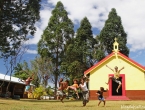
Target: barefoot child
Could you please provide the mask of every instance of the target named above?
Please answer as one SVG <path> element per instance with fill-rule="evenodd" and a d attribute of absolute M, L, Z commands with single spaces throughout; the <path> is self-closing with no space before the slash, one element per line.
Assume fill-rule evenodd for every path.
<path fill-rule="evenodd" d="M 20 80 L 25 83 L 26 86 L 25 91 L 25 92 L 30 93 L 31 92 L 30 89 L 30 84 L 31 82 L 34 78 L 34 74 L 32 74 L 32 76 L 27 78 L 26 80 Z"/>
<path fill-rule="evenodd" d="M 77 95 L 78 100 L 79 98 L 79 97 L 77 89 L 79 88 L 78 84 L 78 80 L 74 79 L 76 80 L 73 80 L 74 84 L 70 86 L 68 86 L 66 90 L 68 91 L 68 89 L 70 89 L 74 90 Z"/>
<path fill-rule="evenodd" d="M 60 78 L 59 85 L 57 93 L 57 100 L 60 98 L 59 93 L 60 95 L 60 91 L 58 91 L 62 89 L 60 88 L 61 86 L 61 82 L 63 82 L 63 78 Z"/>
<path fill-rule="evenodd" d="M 90 102 L 89 101 L 89 91 L 87 87 L 87 84 L 89 80 L 88 77 L 87 79 L 85 75 L 80 81 L 82 83 L 78 86 L 81 88 L 83 97 L 83 106 L 86 106 L 86 103 Z"/>
<path fill-rule="evenodd" d="M 116 65 L 115 68 L 113 69 L 106 65 L 106 67 L 107 67 L 110 69 L 114 72 L 114 77 L 111 76 L 111 77 L 109 77 L 109 79 L 108 79 L 108 83 L 106 83 L 108 85 L 109 84 L 110 80 L 113 80 L 115 82 L 119 84 L 117 88 L 116 91 L 118 93 L 119 88 L 121 87 L 121 81 L 119 80 L 119 77 L 120 77 L 120 71 L 125 68 L 123 67 L 120 70 L 118 70 L 118 67 Z M 114 69 L 116 69 L 114 70 Z"/>
<path fill-rule="evenodd" d="M 60 96 L 60 100 L 63 104 L 63 99 L 64 99 L 66 95 L 65 94 L 65 90 L 67 89 L 69 82 L 67 79 L 66 81 L 62 82 L 62 80 L 60 83 L 60 87 L 58 89 L 59 93 L 58 91 L 59 98 Z"/>
<path fill-rule="evenodd" d="M 98 107 L 103 100 L 104 103 L 104 107 L 106 102 L 103 96 L 103 92 L 107 92 L 109 90 L 106 89 L 105 91 L 103 87 L 100 87 L 100 91 L 99 89 L 96 94 L 98 95 L 98 101 L 99 99 Z"/>

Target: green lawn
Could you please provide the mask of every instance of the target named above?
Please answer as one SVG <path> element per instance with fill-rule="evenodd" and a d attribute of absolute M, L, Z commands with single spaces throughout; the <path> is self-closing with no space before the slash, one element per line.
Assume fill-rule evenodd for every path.
<path fill-rule="evenodd" d="M 61 101 L 51 100 L 45 100 L 27 99 L 16 100 L 8 99 L 0 99 L 0 110 L 145 110 L 145 101 L 106 101 L 106 107 L 103 107 L 103 103 L 101 103 L 99 107 L 97 106 L 98 102 L 98 100 L 94 100 L 89 102 L 84 108 L 82 105 L 82 101 L 74 101 L 64 100 L 64 103 L 59 102 Z"/>

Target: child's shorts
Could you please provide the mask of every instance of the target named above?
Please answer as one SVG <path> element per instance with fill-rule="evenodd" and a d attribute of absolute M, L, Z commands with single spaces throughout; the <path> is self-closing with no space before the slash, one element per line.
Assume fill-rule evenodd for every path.
<path fill-rule="evenodd" d="M 97 98 L 101 101 L 105 101 L 104 97 L 100 98 L 102 97 Z"/>
<path fill-rule="evenodd" d="M 120 84 L 121 84 L 121 81 L 120 80 L 113 77 L 112 80 L 117 83 Z"/>
<path fill-rule="evenodd" d="M 27 85 L 25 89 L 26 92 L 30 90 L 30 85 Z"/>
<path fill-rule="evenodd" d="M 70 86 L 70 88 L 76 91 L 77 91 L 76 87 L 72 86 Z"/>
<path fill-rule="evenodd" d="M 57 96 L 64 96 L 65 94 L 65 92 L 61 90 L 58 90 L 57 92 Z"/>

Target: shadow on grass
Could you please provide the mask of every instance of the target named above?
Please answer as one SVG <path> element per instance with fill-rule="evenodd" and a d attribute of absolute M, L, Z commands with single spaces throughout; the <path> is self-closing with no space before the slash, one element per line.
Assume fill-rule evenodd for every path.
<path fill-rule="evenodd" d="M 122 104 L 125 105 L 132 105 L 130 104 Z"/>
<path fill-rule="evenodd" d="M 4 103 L 0 103 L 0 104 L 4 105 L 2 104 L 9 105 L 5 103 Z"/>
<path fill-rule="evenodd" d="M 31 99 L 22 99 L 18 101 L 25 102 L 37 102 L 35 103 L 40 102 L 48 102 L 52 103 L 56 102 L 60 103 L 61 102 L 62 103 L 60 100 L 43 100 Z M 83 102 L 80 100 L 72 100 L 74 101 L 68 100 L 63 100 L 65 104 L 65 102 Z"/>
<path fill-rule="evenodd" d="M 44 100 L 31 99 L 20 99 L 20 100 L 9 98 L 0 98 L 2 100 L 8 100 L 13 101 L 26 102 L 37 102 L 35 103 L 40 102 L 45 102 L 54 103 L 58 102 L 59 103 L 63 103 L 59 100 L 46 100 L 42 99 Z M 64 104 L 66 102 L 81 102 L 81 100 L 72 100 L 65 99 L 63 100 Z"/>
<path fill-rule="evenodd" d="M 88 105 L 84 106 L 80 104 L 81 105 L 66 105 L 63 107 L 71 107 L 76 108 L 79 107 L 77 108 L 84 107 L 96 107 L 93 105 Z"/>

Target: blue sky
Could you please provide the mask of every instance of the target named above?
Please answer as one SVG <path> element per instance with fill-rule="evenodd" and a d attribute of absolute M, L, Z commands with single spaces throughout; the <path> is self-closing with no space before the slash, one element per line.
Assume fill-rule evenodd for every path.
<path fill-rule="evenodd" d="M 111 8 L 115 8 L 117 12 L 117 13 L 121 18 L 124 29 L 128 36 L 127 39 L 127 45 L 130 49 L 130 53 L 129 57 L 140 64 L 144 66 L 145 66 L 145 42 L 144 44 L 145 38 L 145 25 L 144 27 L 145 21 L 145 13 L 144 15 L 145 9 L 145 0 L 143 0 L 139 2 L 136 0 L 60 0 L 69 14 L 69 18 L 71 19 L 75 26 L 75 31 L 78 27 L 79 29 L 79 24 L 81 20 L 85 17 L 87 17 L 91 23 L 94 36 L 96 36 L 100 31 L 103 28 L 105 21 L 108 17 L 108 15 L 111 10 Z M 37 55 L 37 44 L 40 39 L 44 29 L 45 29 L 48 23 L 49 19 L 51 15 L 51 12 L 59 0 L 42 0 L 42 7 L 40 13 L 41 19 L 35 24 L 37 28 L 35 35 L 25 44 L 29 45 L 29 49 L 27 51 L 23 56 L 22 62 L 24 60 L 29 61 L 34 59 Z M 6 70 L 3 60 L 0 60 L 0 68 L 1 66 L 0 73 L 1 73 L 5 74 Z"/>

